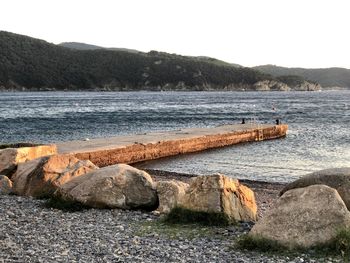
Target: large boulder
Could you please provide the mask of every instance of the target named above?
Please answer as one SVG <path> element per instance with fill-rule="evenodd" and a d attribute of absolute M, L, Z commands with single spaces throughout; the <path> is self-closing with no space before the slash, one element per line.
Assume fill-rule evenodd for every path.
<path fill-rule="evenodd" d="M 298 188 L 307 187 L 307 186 L 320 184 L 329 186 L 337 190 L 340 195 L 347 206 L 348 210 L 350 210 L 350 167 L 345 167 L 343 168 L 339 168 L 327 169 L 315 172 L 307 175 L 285 186 L 282 190 L 280 194 L 281 195 L 287 191 Z"/>
<path fill-rule="evenodd" d="M 189 186 L 188 184 L 180 181 L 175 180 L 171 180 L 169 181 L 161 181 L 157 182 L 156 187 L 159 200 L 159 206 L 157 210 L 161 213 L 168 213 L 175 207 L 179 205 L 181 205 L 182 200 L 184 197 L 186 190 Z"/>
<path fill-rule="evenodd" d="M 32 160 L 41 157 L 55 154 L 57 153 L 57 149 L 56 145 L 43 145 L 39 146 L 28 147 L 12 148 L 7 148 L 0 151 L 0 174 L 7 175 L 11 175 L 15 171 L 17 164 Z"/>
<path fill-rule="evenodd" d="M 256 223 L 249 234 L 251 237 L 261 237 L 270 240 L 276 241 L 281 245 L 291 249 L 300 248 L 309 248 L 314 246 L 326 244 L 332 240 L 336 235 L 338 229 L 346 228 L 350 226 L 350 213 L 336 190 L 324 185 L 314 185 L 307 187 L 290 190 L 284 193 L 276 202 L 274 207 L 265 214 L 263 218 Z"/>
<path fill-rule="evenodd" d="M 75 178 L 63 185 L 57 190 L 56 195 L 66 201 L 75 201 L 81 203 L 86 206 L 98 208 L 110 208 L 154 210 L 158 207 L 158 198 L 155 186 L 150 175 L 143 171 L 137 169 L 125 164 L 116 164 L 118 165 L 108 166 L 91 172 L 79 177 Z"/>
<path fill-rule="evenodd" d="M 12 193 L 12 182 L 7 176 L 1 175 L 0 176 L 0 195 L 3 195 Z"/>
<path fill-rule="evenodd" d="M 238 180 L 219 174 L 208 176 L 199 176 L 192 179 L 190 184 L 186 191 L 183 200 L 181 200 L 181 206 L 187 209 L 196 211 L 222 213 L 226 214 L 232 221 L 255 221 L 257 218 L 257 206 L 255 200 L 254 192 L 244 185 L 240 184 Z"/>
<path fill-rule="evenodd" d="M 53 155 L 51 156 L 42 157 L 34 160 L 19 164 L 16 173 L 12 176 L 13 186 L 13 190 L 15 194 L 37 197 L 43 197 L 50 196 L 55 192 L 57 188 L 73 178 L 99 168 L 89 161 L 82 161 L 70 155 Z"/>

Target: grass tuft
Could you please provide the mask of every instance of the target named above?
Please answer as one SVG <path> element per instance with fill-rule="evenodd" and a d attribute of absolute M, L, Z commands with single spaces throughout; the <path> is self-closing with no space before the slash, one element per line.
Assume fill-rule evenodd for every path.
<path fill-rule="evenodd" d="M 72 201 L 64 200 L 58 197 L 51 197 L 45 201 L 44 206 L 44 207 L 48 208 L 52 208 L 62 210 L 68 212 L 75 212 L 80 211 L 91 208 L 87 206 L 77 202 Z"/>
<path fill-rule="evenodd" d="M 164 221 L 165 223 L 176 224 L 189 224 L 194 223 L 207 226 L 226 226 L 234 224 L 235 222 L 231 220 L 228 216 L 223 213 L 211 212 L 207 212 L 195 211 L 188 209 L 180 207 L 176 207 L 171 210 L 169 214 L 165 216 Z"/>
<path fill-rule="evenodd" d="M 342 229 L 338 230 L 337 234 L 333 241 L 329 247 L 329 249 L 336 251 L 336 253 L 340 254 L 342 257 L 347 259 L 348 261 L 350 257 L 350 229 L 348 228 L 346 229 Z"/>
<path fill-rule="evenodd" d="M 277 241 L 272 241 L 274 240 L 267 239 L 261 236 L 252 236 L 247 234 L 242 236 L 237 240 L 237 247 L 240 249 L 254 250 L 262 252 L 280 252 L 285 251 L 286 248 L 278 243 Z"/>
<path fill-rule="evenodd" d="M 349 262 L 350 256 L 350 228 L 347 228 L 338 230 L 336 235 L 334 239 L 330 242 L 326 244 L 321 244 L 307 249 L 299 247 L 292 249 L 290 249 L 280 244 L 276 241 L 264 238 L 260 236 L 252 236 L 248 234 L 241 236 L 236 242 L 236 248 L 242 249 L 253 250 L 263 252 L 270 252 L 280 254 L 287 254 L 306 253 L 313 256 L 317 257 L 336 256 L 340 256 L 345 262 Z"/>

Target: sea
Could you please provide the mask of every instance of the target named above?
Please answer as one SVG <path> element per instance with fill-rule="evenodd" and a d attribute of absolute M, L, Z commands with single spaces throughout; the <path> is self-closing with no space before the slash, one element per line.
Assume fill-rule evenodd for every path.
<path fill-rule="evenodd" d="M 237 178 L 273 182 L 289 182 L 311 172 L 327 168 L 342 167 L 350 167 L 350 91 L 324 91 L 320 92 L 27 92 L 0 92 L 0 143 L 26 142 L 41 143 L 52 143 L 71 140 L 81 140 L 125 134 L 137 134 L 158 131 L 168 131 L 196 127 L 214 127 L 219 125 L 240 123 L 243 118 L 248 122 L 274 124 L 276 119 L 289 125 L 289 131 L 285 138 L 275 140 L 247 143 L 190 154 L 169 157 L 137 164 L 138 168 L 145 168 L 185 173 L 206 175 L 220 173 Z"/>

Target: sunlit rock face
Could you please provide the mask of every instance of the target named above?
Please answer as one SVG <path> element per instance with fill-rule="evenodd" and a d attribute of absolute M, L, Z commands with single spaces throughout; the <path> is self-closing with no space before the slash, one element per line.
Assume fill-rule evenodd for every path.
<path fill-rule="evenodd" d="M 239 183 L 238 179 L 233 179 L 221 174 L 216 174 L 209 176 L 200 176 L 193 178 L 180 204 L 180 206 L 191 210 L 207 212 L 224 213 L 233 221 L 255 221 L 257 218 L 257 206 L 255 200 L 254 192 L 249 188 Z"/>
<path fill-rule="evenodd" d="M 69 155 L 54 155 L 50 156 L 38 158 L 34 160 L 19 164 L 16 173 L 12 176 L 13 186 L 13 190 L 15 194 L 37 197 L 51 196 L 55 192 L 57 188 L 70 180 L 93 170 L 98 169 L 94 164 L 87 160 L 83 161 Z"/>
<path fill-rule="evenodd" d="M 259 91 L 288 91 L 292 90 L 301 91 L 316 91 L 321 89 L 321 85 L 317 83 L 312 83 L 307 81 L 303 81 L 302 83 L 295 85 L 292 86 L 287 84 L 280 81 L 272 80 L 264 80 L 256 82 L 253 86 L 253 89 Z"/>
<path fill-rule="evenodd" d="M 52 155 L 57 153 L 57 149 L 56 145 L 43 145 L 39 146 L 28 147 L 12 148 L 7 148 L 0 151 L 0 174 L 9 175 L 15 170 L 17 165 L 21 163 L 35 159 L 40 157 Z"/>

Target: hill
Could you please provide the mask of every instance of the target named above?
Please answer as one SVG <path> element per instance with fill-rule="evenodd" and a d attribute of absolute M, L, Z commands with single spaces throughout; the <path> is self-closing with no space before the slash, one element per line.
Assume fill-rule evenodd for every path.
<path fill-rule="evenodd" d="M 95 45 L 88 44 L 84 43 L 76 42 L 64 42 L 57 45 L 73 49 L 82 50 L 94 50 L 101 49 L 119 51 L 125 51 L 133 53 L 140 53 L 142 52 L 133 49 L 121 48 L 107 48 Z"/>
<path fill-rule="evenodd" d="M 92 50 L 103 49 L 105 48 L 95 45 L 88 44 L 76 42 L 64 42 L 57 45 L 73 49 L 82 50 Z"/>
<path fill-rule="evenodd" d="M 276 77 L 284 75 L 297 75 L 302 77 L 308 80 L 317 82 L 323 86 L 321 87 L 327 87 L 331 88 L 336 87 L 346 88 L 350 89 L 350 69 L 342 68 L 323 68 L 315 69 L 295 68 L 291 68 L 281 67 L 273 65 L 261 65 L 253 68 Z"/>
<path fill-rule="evenodd" d="M 207 58 L 189 57 L 154 51 L 147 53 L 139 53 L 101 48 L 90 49 L 94 47 L 86 45 L 84 50 L 55 45 L 42 40 L 6 32 L 0 30 L 0 89 L 5 90 L 118 90 L 259 90 L 287 90 L 291 89 L 312 90 L 319 87 L 307 83 L 294 87 L 290 87 L 270 75 L 250 68 L 236 67 L 217 60 L 212 61 Z"/>

